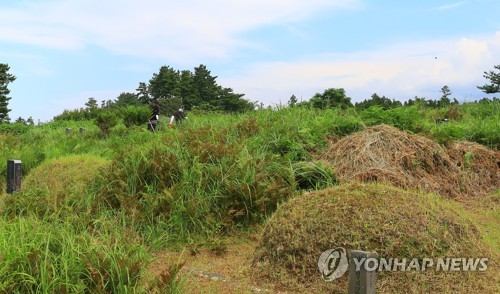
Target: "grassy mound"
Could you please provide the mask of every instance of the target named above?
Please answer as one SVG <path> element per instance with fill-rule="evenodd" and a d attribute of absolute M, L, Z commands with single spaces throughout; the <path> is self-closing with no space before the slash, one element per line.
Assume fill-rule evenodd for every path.
<path fill-rule="evenodd" d="M 484 239 L 494 250 L 494 254 L 496 254 L 496 261 L 500 255 L 500 230 L 497 228 L 500 228 L 500 188 L 497 191 L 481 198 L 479 202 L 476 198 L 461 199 L 459 203 L 467 211 L 470 216 L 476 223 Z"/>
<path fill-rule="evenodd" d="M 46 161 L 34 169 L 23 179 L 21 195 L 6 196 L 6 205 L 7 209 L 16 211 L 25 210 L 37 211 L 42 214 L 46 212 L 55 212 L 65 208 L 73 211 L 82 209 L 91 204 L 89 197 L 85 197 L 89 187 L 103 170 L 109 165 L 108 161 L 99 157 L 90 155 L 72 155 Z"/>
<path fill-rule="evenodd" d="M 322 285 L 330 290 L 345 292 L 347 288 L 347 276 L 327 285 L 321 281 L 317 265 L 318 259 L 322 252 L 340 247 L 350 250 L 361 250 L 377 252 L 380 257 L 393 258 L 481 257 L 490 256 L 491 249 L 485 244 L 476 226 L 464 216 L 458 205 L 431 194 L 419 194 L 380 184 L 370 184 L 352 183 L 323 190 L 307 193 L 290 201 L 281 207 L 270 220 L 265 229 L 254 259 L 258 274 L 270 278 L 285 281 L 290 284 L 286 277 L 296 281 L 300 284 Z M 420 272 L 383 272 L 379 274 L 378 290 L 382 293 L 400 293 L 411 287 L 418 293 L 422 282 L 432 293 L 450 287 L 460 292 L 464 287 L 479 289 L 488 284 L 476 279 L 478 275 L 482 278 L 493 271 L 486 274 L 446 273 L 432 271 Z"/>
<path fill-rule="evenodd" d="M 342 182 L 347 182 L 355 180 L 367 182 L 375 181 L 389 183 L 402 188 L 438 193 L 443 196 L 451 198 L 462 196 L 468 196 L 483 195 L 491 192 L 498 184 L 498 169 L 497 162 L 485 155 L 487 148 L 474 147 L 480 155 L 474 165 L 478 167 L 477 176 L 483 177 L 484 172 L 489 173 L 490 178 L 496 177 L 496 180 L 478 183 L 476 176 L 469 176 L 470 172 L 464 169 L 464 165 L 457 161 L 462 147 L 456 147 L 455 156 L 451 157 L 449 151 L 442 147 L 436 142 L 421 136 L 412 135 L 387 125 L 378 125 L 345 137 L 334 144 L 322 157 L 332 165 L 338 178 Z M 490 170 L 480 172 L 480 166 L 490 166 Z M 464 146 L 478 146 L 476 145 L 460 145 Z"/>

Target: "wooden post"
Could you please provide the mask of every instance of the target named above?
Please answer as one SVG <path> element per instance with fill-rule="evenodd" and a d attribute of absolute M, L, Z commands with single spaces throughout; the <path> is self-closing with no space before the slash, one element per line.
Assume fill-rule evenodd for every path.
<path fill-rule="evenodd" d="M 22 165 L 21 160 L 8 160 L 7 165 L 7 193 L 11 194 L 19 190 L 20 190 L 21 186 L 22 172 Z"/>
<path fill-rule="evenodd" d="M 356 250 L 352 250 L 349 262 L 349 294 L 372 294 L 376 293 L 376 274 L 378 262 L 376 253 Z M 377 264 L 373 264 L 374 261 Z"/>

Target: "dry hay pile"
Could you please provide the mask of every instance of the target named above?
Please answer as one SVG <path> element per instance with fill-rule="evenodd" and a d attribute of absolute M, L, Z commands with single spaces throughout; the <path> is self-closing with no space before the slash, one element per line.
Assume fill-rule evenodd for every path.
<path fill-rule="evenodd" d="M 367 182 L 375 181 L 391 183 L 396 186 L 407 189 L 422 190 L 436 193 L 451 198 L 455 198 L 462 195 L 474 196 L 488 193 L 498 186 L 498 169 L 497 162 L 493 162 L 494 166 L 490 166 L 491 157 L 484 155 L 488 152 L 476 146 L 474 150 L 480 150 L 475 164 L 478 168 L 472 172 L 468 171 L 463 164 L 460 166 L 457 159 L 461 153 L 457 151 L 451 153 L 455 156 L 450 157 L 449 151 L 442 147 L 436 142 L 421 136 L 409 134 L 398 129 L 387 125 L 378 125 L 353 134 L 342 139 L 333 144 L 329 150 L 320 157 L 331 164 L 340 182 L 349 182 L 355 180 Z M 486 182 L 476 181 L 479 177 L 493 178 L 497 179 Z M 491 167 L 486 171 L 480 167 L 489 166 Z M 478 163 L 484 161 L 488 163 Z"/>
<path fill-rule="evenodd" d="M 376 251 L 379 257 L 392 258 L 406 258 L 471 257 L 480 257 L 491 256 L 491 250 L 484 242 L 477 228 L 460 209 L 457 203 L 442 199 L 434 194 L 411 192 L 387 185 L 372 183 L 352 183 L 307 193 L 292 199 L 278 209 L 266 226 L 254 257 L 254 270 L 258 277 L 275 281 L 287 288 L 307 287 L 308 293 L 313 291 L 343 293 L 347 292 L 347 274 L 330 283 L 323 282 L 317 264 L 321 253 L 327 250 L 342 247 L 348 252 L 352 250 Z M 424 272 L 413 271 L 405 272 L 379 272 L 377 279 L 377 292 L 384 293 L 434 293 L 449 292 L 469 293 L 490 292 L 496 285 L 491 284 L 491 276 L 495 274 L 493 258 L 490 258 L 489 270 L 485 272 L 441 272 L 431 269 Z"/>
<path fill-rule="evenodd" d="M 460 141 L 455 143 L 448 149 L 448 153 L 452 159 L 457 164 L 476 187 L 485 193 L 490 192 L 497 188 L 500 188 L 500 152 L 488 148 L 478 143 Z"/>

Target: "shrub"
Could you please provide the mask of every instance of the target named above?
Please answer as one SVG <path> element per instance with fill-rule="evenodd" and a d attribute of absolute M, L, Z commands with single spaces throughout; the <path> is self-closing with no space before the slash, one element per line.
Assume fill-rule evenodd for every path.
<path fill-rule="evenodd" d="M 145 106 L 128 106 L 126 107 L 121 109 L 121 112 L 123 116 L 123 122 L 124 124 L 127 128 L 135 125 L 138 126 L 145 125 L 148 120 L 150 116 L 150 110 Z"/>
<path fill-rule="evenodd" d="M 459 139 L 464 138 L 465 130 L 464 126 L 462 124 L 458 124 L 453 122 L 447 122 L 449 123 L 438 124 L 434 125 L 430 130 L 431 134 L 434 136 L 435 140 L 442 144 L 449 144 L 456 140 L 461 140 Z"/>
<path fill-rule="evenodd" d="M 385 111 L 381 106 L 376 105 L 368 108 L 361 112 L 360 116 L 365 125 L 370 126 L 379 124 L 388 123 L 387 113 Z"/>
<path fill-rule="evenodd" d="M 94 118 L 98 115 L 98 109 L 89 109 L 79 108 L 81 109 L 68 110 L 64 110 L 61 114 L 57 115 L 52 119 L 55 121 L 79 121 L 90 120 Z"/>
<path fill-rule="evenodd" d="M 109 136 L 110 127 L 111 128 L 117 125 L 118 121 L 116 114 L 110 111 L 100 111 L 96 118 L 95 119 L 95 123 L 99 128 L 105 137 Z"/>
<path fill-rule="evenodd" d="M 410 106 L 408 107 L 400 107 L 388 110 L 387 113 L 387 117 L 388 123 L 402 130 L 413 132 L 418 132 L 422 130 L 422 126 L 424 119 L 424 117 L 418 107 L 419 106 Z"/>

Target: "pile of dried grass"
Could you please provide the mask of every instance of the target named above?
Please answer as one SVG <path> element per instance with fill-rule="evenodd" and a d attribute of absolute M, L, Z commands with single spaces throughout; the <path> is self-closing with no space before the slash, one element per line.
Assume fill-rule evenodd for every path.
<path fill-rule="evenodd" d="M 480 192 L 488 193 L 499 187 L 500 189 L 500 152 L 490 149 L 483 145 L 471 142 L 460 141 L 455 143 L 448 149 L 448 153 L 452 159 L 462 170 L 467 178 L 473 182 L 475 186 L 481 188 Z"/>
<path fill-rule="evenodd" d="M 421 189 L 428 192 L 438 193 L 443 196 L 451 198 L 462 196 L 473 196 L 486 194 L 498 186 L 498 169 L 497 162 L 490 163 L 495 152 L 475 145 L 466 144 L 458 145 L 451 153 L 436 142 L 421 136 L 409 134 L 398 129 L 387 125 L 378 125 L 345 137 L 333 144 L 329 150 L 320 157 L 330 163 L 335 171 L 338 179 L 342 182 L 349 182 L 354 180 L 367 182 L 376 181 L 389 183 L 407 189 Z M 462 149 L 473 148 L 478 155 L 473 157 L 477 168 L 470 170 L 458 159 L 462 153 Z M 491 179 L 487 181 L 477 181 L 480 177 Z M 486 172 L 482 167 L 484 166 L 490 167 Z M 488 173 L 487 177 L 482 173 Z"/>

